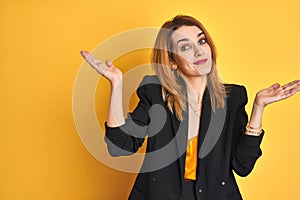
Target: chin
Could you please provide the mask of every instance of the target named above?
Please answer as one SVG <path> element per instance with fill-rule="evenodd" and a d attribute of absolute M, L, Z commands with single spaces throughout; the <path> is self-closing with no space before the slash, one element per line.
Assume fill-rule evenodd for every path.
<path fill-rule="evenodd" d="M 211 71 L 211 67 L 207 67 L 207 68 L 199 70 L 200 74 L 203 76 L 204 75 L 208 75 Z"/>

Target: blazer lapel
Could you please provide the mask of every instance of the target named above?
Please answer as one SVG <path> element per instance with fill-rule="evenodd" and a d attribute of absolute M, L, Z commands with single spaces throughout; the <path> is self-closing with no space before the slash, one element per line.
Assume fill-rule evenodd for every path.
<path fill-rule="evenodd" d="M 224 100 L 225 106 L 222 108 L 217 108 L 214 113 L 213 111 L 212 113 L 209 91 L 210 90 L 206 89 L 204 97 L 202 115 L 201 113 L 200 128 L 198 140 L 198 156 L 199 160 L 200 160 L 210 153 L 209 152 L 213 149 L 213 148 L 219 139 L 223 129 L 226 118 L 227 104 L 226 97 Z"/>
<path fill-rule="evenodd" d="M 189 117 L 188 110 L 188 103 L 186 103 L 186 111 L 183 111 L 182 114 L 183 120 L 181 121 L 178 120 L 175 115 L 170 112 L 171 120 L 173 131 L 175 135 L 175 139 L 177 147 L 177 153 L 178 153 L 180 172 L 181 180 L 182 182 L 184 177 L 185 157 L 186 154 L 185 154 L 187 146 L 188 123 L 188 115 Z M 179 81 L 184 88 L 186 88 L 186 86 L 184 80 L 180 77 L 179 76 Z"/>
<path fill-rule="evenodd" d="M 206 88 L 206 89 L 203 96 L 202 105 L 202 110 L 200 118 L 200 126 L 198 138 L 198 151 L 199 153 L 199 149 L 203 143 L 205 137 L 207 133 L 207 131 L 209 127 L 211 116 L 211 105 L 210 96 L 208 88 Z"/>
<path fill-rule="evenodd" d="M 179 163 L 181 180 L 182 182 L 184 175 L 185 155 L 186 150 L 187 146 L 187 142 L 188 124 L 188 110 L 186 113 L 184 110 L 183 115 L 183 120 L 181 121 L 178 120 L 174 114 L 171 114 L 171 119 L 173 131 L 175 135 L 175 139 L 177 147 L 177 156 L 179 159 Z"/>

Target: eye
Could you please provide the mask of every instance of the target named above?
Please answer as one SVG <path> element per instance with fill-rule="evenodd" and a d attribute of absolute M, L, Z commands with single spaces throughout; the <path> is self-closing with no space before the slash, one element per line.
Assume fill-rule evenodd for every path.
<path fill-rule="evenodd" d="M 201 45 L 206 43 L 207 42 L 205 38 L 203 38 L 199 40 L 199 44 Z"/>
<path fill-rule="evenodd" d="M 181 49 L 183 51 L 185 51 L 191 48 L 191 45 L 190 44 L 186 44 L 182 46 Z"/>

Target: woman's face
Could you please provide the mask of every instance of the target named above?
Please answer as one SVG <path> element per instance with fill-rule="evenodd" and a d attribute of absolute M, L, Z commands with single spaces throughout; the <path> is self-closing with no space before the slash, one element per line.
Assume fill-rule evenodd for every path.
<path fill-rule="evenodd" d="M 178 70 L 182 73 L 187 76 L 200 76 L 207 75 L 211 70 L 212 66 L 212 62 L 211 49 L 207 42 L 203 31 L 196 26 L 182 26 L 176 30 L 172 35 L 173 46 L 174 48 L 173 50 L 174 60 L 177 66 Z"/>

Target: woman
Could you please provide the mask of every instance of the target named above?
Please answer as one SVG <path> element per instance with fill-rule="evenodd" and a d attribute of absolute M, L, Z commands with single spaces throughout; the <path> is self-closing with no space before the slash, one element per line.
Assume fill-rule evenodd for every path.
<path fill-rule="evenodd" d="M 107 78 L 111 84 L 111 97 L 106 127 L 106 140 L 110 154 L 114 156 L 129 155 L 137 151 L 144 141 L 144 137 L 148 136 L 146 154 L 141 171 L 138 175 L 129 197 L 132 200 L 140 200 L 195 199 L 220 200 L 224 199 L 237 200 L 242 198 L 232 171 L 241 176 L 247 176 L 252 170 L 256 161 L 262 154 L 260 146 L 264 133 L 262 126 L 262 116 L 264 107 L 271 103 L 290 97 L 300 90 L 300 81 L 294 81 L 282 86 L 275 84 L 268 88 L 260 91 L 256 94 L 251 115 L 249 121 L 245 108 L 247 101 L 247 94 L 244 86 L 224 84 L 219 79 L 216 66 L 216 51 L 214 43 L 203 25 L 197 20 L 189 16 L 180 15 L 165 23 L 158 34 L 153 51 L 152 63 L 156 76 L 146 76 L 137 90 L 137 94 L 140 100 L 134 111 L 128 115 L 127 119 L 123 119 L 122 96 L 122 73 L 107 60 L 105 65 L 99 61 L 86 51 L 81 52 L 84 57 L 99 73 Z"/>

